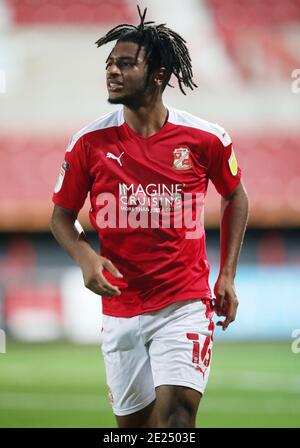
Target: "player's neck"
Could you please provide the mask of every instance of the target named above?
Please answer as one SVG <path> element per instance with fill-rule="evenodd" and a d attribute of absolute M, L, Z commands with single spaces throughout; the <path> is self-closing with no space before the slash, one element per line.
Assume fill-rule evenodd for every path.
<path fill-rule="evenodd" d="M 149 137 L 159 131 L 165 123 L 167 119 L 168 115 L 168 111 L 162 101 L 156 101 L 153 105 L 153 103 L 146 104 L 135 109 L 130 109 L 124 105 L 124 118 L 127 125 L 137 133 L 145 138 Z"/>

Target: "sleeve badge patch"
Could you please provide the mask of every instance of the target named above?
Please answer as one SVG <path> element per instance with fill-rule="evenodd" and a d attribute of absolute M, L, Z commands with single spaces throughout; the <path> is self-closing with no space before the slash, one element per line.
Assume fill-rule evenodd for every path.
<path fill-rule="evenodd" d="M 70 163 L 66 161 L 64 161 L 62 165 L 62 167 L 64 170 L 68 170 L 70 167 Z"/>
<path fill-rule="evenodd" d="M 231 155 L 228 161 L 231 173 L 235 177 L 238 171 L 238 165 L 233 148 L 232 147 Z"/>

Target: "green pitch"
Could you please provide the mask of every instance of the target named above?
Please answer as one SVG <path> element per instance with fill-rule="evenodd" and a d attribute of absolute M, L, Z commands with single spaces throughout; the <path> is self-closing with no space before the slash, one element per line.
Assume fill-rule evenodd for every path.
<path fill-rule="evenodd" d="M 7 354 L 0 354 L 0 427 L 115 427 L 115 421 L 107 397 L 104 366 L 101 353 L 98 347 L 75 346 L 65 343 L 38 345 L 17 344 L 7 341 Z M 200 406 L 197 421 L 197 427 L 300 427 L 300 354 L 292 354 L 290 342 L 266 343 L 221 343 L 216 341 L 214 349 L 212 369 L 206 393 Z"/>

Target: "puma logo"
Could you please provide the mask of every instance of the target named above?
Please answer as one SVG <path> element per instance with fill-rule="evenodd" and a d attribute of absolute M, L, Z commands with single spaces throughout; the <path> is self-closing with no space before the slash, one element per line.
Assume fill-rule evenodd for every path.
<path fill-rule="evenodd" d="M 106 155 L 106 158 L 110 158 L 116 160 L 117 160 L 117 161 L 122 168 L 122 163 L 120 159 L 121 159 L 121 158 L 124 153 L 124 152 L 121 153 L 119 157 L 110 152 L 109 151 Z"/>

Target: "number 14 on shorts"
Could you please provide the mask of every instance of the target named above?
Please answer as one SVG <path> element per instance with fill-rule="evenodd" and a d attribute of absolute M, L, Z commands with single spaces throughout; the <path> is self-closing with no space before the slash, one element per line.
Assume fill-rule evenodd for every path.
<path fill-rule="evenodd" d="M 199 334 L 197 333 L 186 333 L 186 338 L 193 342 L 192 351 L 192 363 L 196 364 L 196 369 L 204 376 L 206 371 L 209 366 L 211 358 L 211 354 L 212 336 L 206 336 L 202 348 L 200 347 Z"/>

